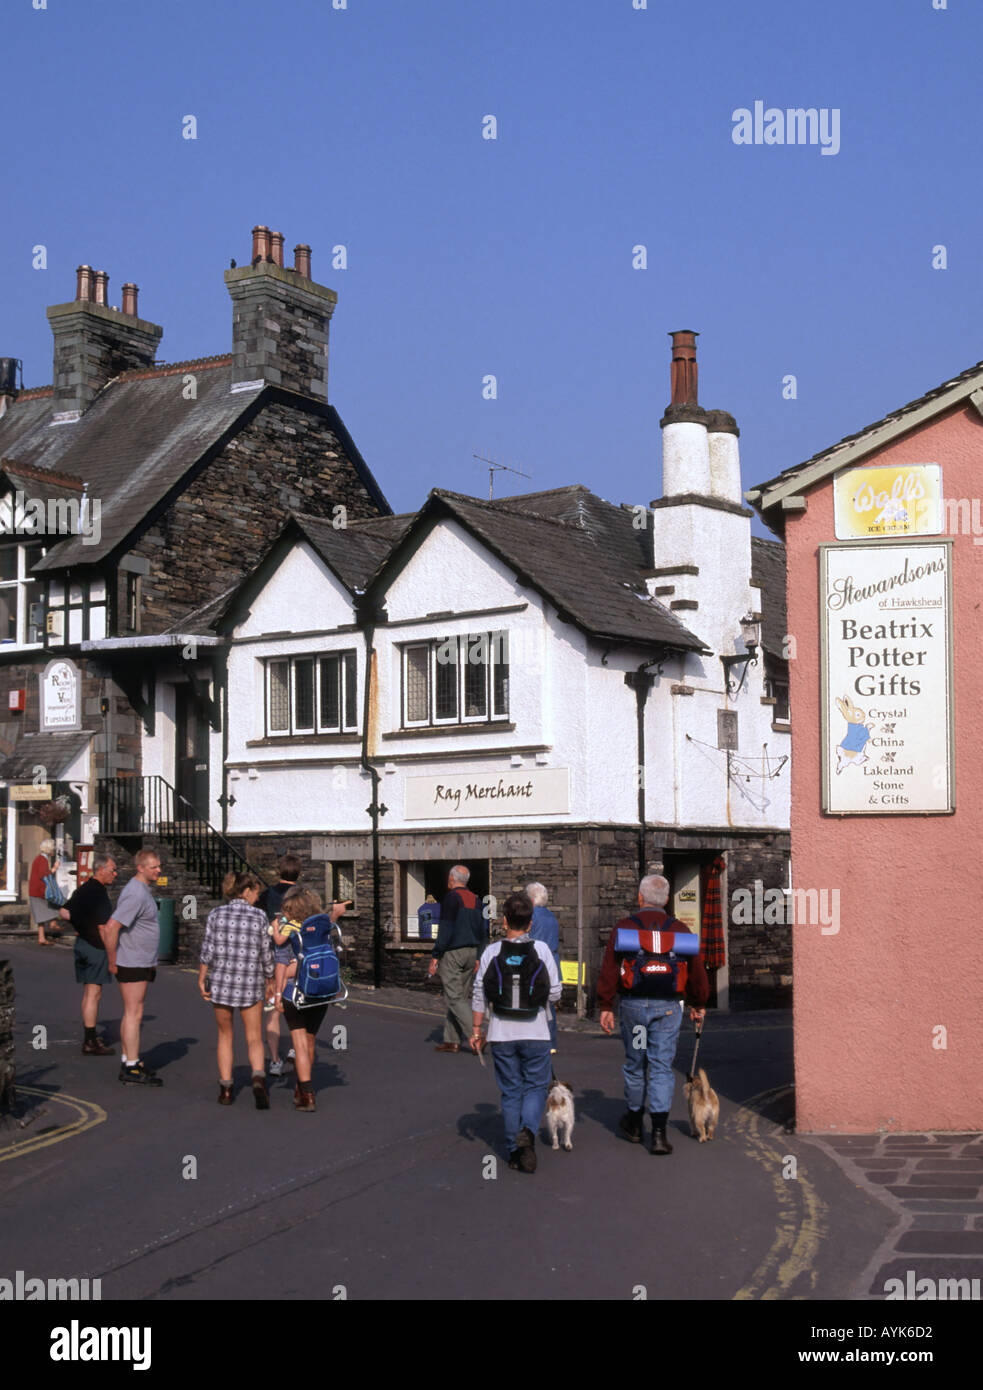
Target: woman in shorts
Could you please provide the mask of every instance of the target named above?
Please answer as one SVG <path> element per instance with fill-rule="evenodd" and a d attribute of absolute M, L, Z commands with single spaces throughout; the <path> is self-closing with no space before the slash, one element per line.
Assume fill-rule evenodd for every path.
<path fill-rule="evenodd" d="M 252 1075 L 252 1088 L 257 1109 L 269 1110 L 269 1098 L 266 1086 L 262 1029 L 263 998 L 273 994 L 274 965 L 266 914 L 255 905 L 265 885 L 253 872 L 229 873 L 223 883 L 223 893 L 228 900 L 208 915 L 200 956 L 199 989 L 203 999 L 213 1004 L 218 1034 L 219 1104 L 233 1104 L 234 1011 L 238 1009 L 242 1017 Z"/>
<path fill-rule="evenodd" d="M 296 1082 L 294 1096 L 295 1110 L 313 1113 L 316 1109 L 312 1078 L 316 1035 L 330 1006 L 326 1004 L 297 1008 L 283 992 L 297 969 L 296 960 L 289 967 L 277 966 L 276 1007 L 283 1014 L 290 1032 L 295 1055 Z M 273 923 L 273 940 L 279 946 L 298 941 L 301 927 L 307 919 L 322 912 L 321 898 L 314 890 L 299 887 L 289 891 L 284 897 L 279 918 Z M 329 914 L 335 924 L 346 909 L 346 902 L 331 903 Z M 337 934 L 336 949 L 340 946 L 340 929 L 334 927 Z"/>

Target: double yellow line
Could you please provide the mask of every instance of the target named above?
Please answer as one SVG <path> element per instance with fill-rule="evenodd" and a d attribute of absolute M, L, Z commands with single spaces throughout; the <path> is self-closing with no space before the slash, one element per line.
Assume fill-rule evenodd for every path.
<path fill-rule="evenodd" d="M 757 1095 L 744 1103 L 731 1123 L 744 1139 L 747 1152 L 768 1171 L 777 1200 L 778 1216 L 775 1238 L 767 1254 L 745 1285 L 733 1295 L 733 1300 L 775 1300 L 783 1298 L 808 1298 L 814 1289 L 817 1277 L 816 1256 L 826 1231 L 825 1207 L 814 1187 L 801 1172 L 797 1156 L 780 1154 L 760 1132 L 762 1105 L 791 1094 L 792 1086 L 783 1086 Z M 785 1159 L 796 1156 L 796 1178 L 783 1177 Z M 807 1286 L 802 1291 L 791 1293 L 792 1287 L 801 1281 Z"/>
<path fill-rule="evenodd" d="M 65 1105 L 76 1117 L 60 1125 L 53 1131 L 16 1141 L 0 1148 L 0 1163 L 47 1147 L 79 1134 L 105 1121 L 107 1117 L 106 1113 L 100 1106 L 63 1093 L 56 1093 L 18 1085 L 17 1092 L 52 1103 Z"/>

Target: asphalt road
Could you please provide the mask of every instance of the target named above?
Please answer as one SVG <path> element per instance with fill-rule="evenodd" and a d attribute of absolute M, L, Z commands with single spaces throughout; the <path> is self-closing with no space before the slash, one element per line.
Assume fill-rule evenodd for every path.
<path fill-rule="evenodd" d="M 851 1184 L 833 1160 L 774 1121 L 788 1111 L 792 1043 L 788 1024 L 759 1014 L 709 1025 L 700 1056 L 723 1103 L 718 1139 L 702 1146 L 691 1140 L 680 1086 L 669 1126 L 675 1154 L 661 1159 L 616 1137 L 622 1108 L 620 1041 L 591 1034 L 562 1034 L 557 1072 L 575 1091 L 578 1117 L 571 1154 L 539 1142 L 539 1172 L 531 1176 L 507 1170 L 493 1069 L 466 1055 L 437 1055 L 438 1019 L 380 995 L 364 995 L 327 1017 L 315 1067 L 317 1114 L 294 1112 L 292 1072 L 273 1083 L 271 1111 L 254 1110 L 241 1034 L 237 1034 L 237 1083 L 245 1087 L 231 1108 L 218 1107 L 214 1022 L 191 973 L 164 966 L 148 994 L 143 1056 L 165 1079 L 162 1089 L 125 1087 L 117 1081 L 120 1007 L 114 987 L 105 990 L 102 1021 L 118 1055 L 105 1060 L 80 1055 L 79 997 L 68 949 L 3 944 L 0 954 L 13 962 L 17 986 L 18 1082 L 34 1119 L 24 1130 L 0 1126 L 0 1276 L 101 1277 L 103 1299 L 341 1298 L 358 1299 L 845 1299 L 855 1296 L 863 1268 L 893 1222 L 883 1206 Z M 678 1057 L 685 1070 L 693 1037 L 685 1030 Z M 46 1030 L 46 1048 L 32 1046 L 38 1024 Z"/>

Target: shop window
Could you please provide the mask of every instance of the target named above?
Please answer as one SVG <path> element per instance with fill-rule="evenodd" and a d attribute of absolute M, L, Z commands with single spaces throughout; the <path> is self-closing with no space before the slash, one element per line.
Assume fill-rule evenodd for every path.
<path fill-rule="evenodd" d="M 357 668 L 355 651 L 345 651 L 318 658 L 304 657 L 273 659 L 266 662 L 266 736 L 353 732 L 357 730 Z"/>
<path fill-rule="evenodd" d="M 482 722 L 507 718 L 509 713 L 508 633 L 499 632 L 456 636 L 407 645 L 402 651 L 403 677 L 403 727 Z"/>
<path fill-rule="evenodd" d="M 329 866 L 330 897 L 333 902 L 350 902 L 355 903 L 355 865 L 351 860 L 342 862 L 332 862 Z"/>
<path fill-rule="evenodd" d="M 43 589 L 40 581 L 31 575 L 32 569 L 45 553 L 44 545 L 11 543 L 0 546 L 0 642 L 21 645 L 41 643 L 43 639 L 45 622 L 44 617 Z"/>

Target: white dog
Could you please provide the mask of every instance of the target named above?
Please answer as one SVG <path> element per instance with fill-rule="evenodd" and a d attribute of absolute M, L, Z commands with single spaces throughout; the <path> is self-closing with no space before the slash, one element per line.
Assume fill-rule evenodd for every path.
<path fill-rule="evenodd" d="M 572 1150 L 572 1136 L 575 1120 L 574 1102 L 571 1090 L 564 1084 L 554 1079 L 551 1083 L 548 1094 L 545 1116 L 553 1150 L 559 1149 L 561 1134 L 564 1149 L 568 1151 Z"/>

